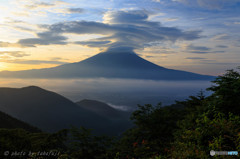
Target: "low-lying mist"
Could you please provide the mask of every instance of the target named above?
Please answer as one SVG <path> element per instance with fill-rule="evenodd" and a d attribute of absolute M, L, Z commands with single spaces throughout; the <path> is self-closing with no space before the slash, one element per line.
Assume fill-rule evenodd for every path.
<path fill-rule="evenodd" d="M 189 95 L 196 95 L 200 90 L 204 90 L 212 84 L 208 81 L 160 81 L 146 80 L 124 79 L 89 78 L 77 79 L 7 79 L 3 78 L 5 79 L 0 79 L 0 87 L 12 87 L 19 88 L 28 86 L 33 85 L 58 93 L 66 97 L 75 102 L 79 101 L 83 99 L 89 99 L 102 101 L 107 103 L 113 107 L 124 110 L 131 109 L 135 109 L 137 106 L 137 104 L 152 104 L 156 105 L 157 103 L 161 102 L 165 105 L 172 104 L 176 100 L 182 100 L 186 99 Z M 210 94 L 210 92 L 205 92 L 206 96 Z"/>

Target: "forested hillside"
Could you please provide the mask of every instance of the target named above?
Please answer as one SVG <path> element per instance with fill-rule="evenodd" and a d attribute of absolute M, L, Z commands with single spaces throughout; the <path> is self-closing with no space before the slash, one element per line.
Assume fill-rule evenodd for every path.
<path fill-rule="evenodd" d="M 39 129 L 28 124 L 15 118 L 14 118 L 7 114 L 0 111 L 0 128 L 6 128 L 10 129 L 21 128 L 26 130 L 30 132 L 40 132 L 40 130 Z"/>

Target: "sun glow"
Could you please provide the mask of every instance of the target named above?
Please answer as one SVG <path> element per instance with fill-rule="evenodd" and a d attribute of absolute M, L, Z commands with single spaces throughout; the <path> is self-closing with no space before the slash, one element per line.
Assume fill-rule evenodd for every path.
<path fill-rule="evenodd" d="M 8 49 L 4 48 L 0 48 L 0 51 L 2 52 L 6 51 L 10 51 Z"/>
<path fill-rule="evenodd" d="M 0 71 L 4 70 L 5 66 L 6 67 L 4 63 L 2 62 L 0 62 Z"/>

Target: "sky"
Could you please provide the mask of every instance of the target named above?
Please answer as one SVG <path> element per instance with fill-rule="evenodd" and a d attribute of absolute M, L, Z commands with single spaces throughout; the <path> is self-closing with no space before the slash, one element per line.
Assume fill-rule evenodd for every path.
<path fill-rule="evenodd" d="M 228 69 L 233 69 L 240 65 L 240 0 L 128 0 L 50 0 L 0 0 L 0 71 L 7 70 L 12 71 L 53 67 L 62 64 L 81 61 L 100 52 L 109 51 L 118 51 L 124 52 L 133 51 L 143 58 L 148 60 L 163 67 L 211 75 L 219 75 L 223 73 Z"/>

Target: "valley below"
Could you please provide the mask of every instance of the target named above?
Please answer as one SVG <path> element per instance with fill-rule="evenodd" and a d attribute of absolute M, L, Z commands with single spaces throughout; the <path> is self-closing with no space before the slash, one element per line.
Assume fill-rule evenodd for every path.
<path fill-rule="evenodd" d="M 160 101 L 164 105 L 168 105 L 172 104 L 177 100 L 182 100 L 186 99 L 191 95 L 195 95 L 206 88 L 211 86 L 210 81 L 174 81 L 152 80 L 125 79 L 95 78 L 62 79 L 20 79 L 10 78 L 6 80 L 6 79 L 0 79 L 0 87 L 6 87 L 19 88 L 33 85 L 38 86 L 45 89 L 50 90 L 62 95 L 67 98 L 75 102 L 85 99 L 97 100 L 108 104 L 114 108 L 127 111 L 135 110 L 137 108 L 137 104 L 150 104 L 157 105 Z M 212 93 L 204 91 L 206 95 L 210 95 Z"/>

